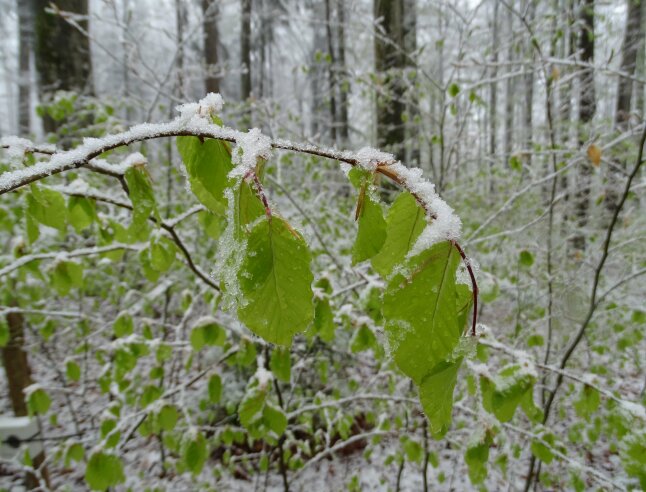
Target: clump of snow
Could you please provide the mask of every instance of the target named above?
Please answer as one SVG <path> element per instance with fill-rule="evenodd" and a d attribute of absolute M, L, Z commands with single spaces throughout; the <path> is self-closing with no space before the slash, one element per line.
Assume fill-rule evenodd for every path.
<path fill-rule="evenodd" d="M 391 154 L 368 147 L 362 147 L 356 154 L 357 163 L 360 168 L 373 172 L 375 171 L 379 165 L 387 165 L 394 164 L 396 161 L 395 157 Z"/>
<path fill-rule="evenodd" d="M 193 328 L 197 328 L 213 324 L 217 324 L 217 320 L 212 316 L 208 315 L 204 316 L 203 316 L 196 320 L 194 324 L 193 323 Z"/>
<path fill-rule="evenodd" d="M 621 409 L 633 416 L 641 419 L 646 421 L 646 407 L 640 403 L 623 400 L 620 403 Z"/>
<path fill-rule="evenodd" d="M 177 106 L 176 109 L 180 114 L 180 119 L 185 120 L 190 120 L 195 116 L 203 118 L 207 118 L 221 113 L 224 103 L 222 96 L 218 93 L 210 93 L 198 102 L 197 103 L 193 102 L 182 104 Z"/>
<path fill-rule="evenodd" d="M 28 400 L 33 393 L 43 388 L 42 387 L 39 383 L 33 383 L 23 389 L 23 393 L 26 399 Z"/>
<path fill-rule="evenodd" d="M 262 134 L 258 128 L 254 128 L 245 133 L 240 133 L 236 139 L 236 146 L 232 153 L 232 160 L 235 166 L 229 174 L 229 177 L 234 178 L 243 177 L 255 169 L 259 159 L 268 159 L 271 154 L 272 144 L 271 139 L 267 136 Z"/>
<path fill-rule="evenodd" d="M 259 388 L 262 390 L 266 390 L 273 379 L 273 374 L 264 367 L 264 358 L 260 355 L 257 359 L 257 369 L 254 377 L 258 383 Z"/>

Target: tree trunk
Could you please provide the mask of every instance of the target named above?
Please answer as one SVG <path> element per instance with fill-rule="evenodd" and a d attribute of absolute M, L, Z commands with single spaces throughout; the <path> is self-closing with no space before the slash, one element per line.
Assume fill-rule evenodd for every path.
<path fill-rule="evenodd" d="M 375 61 L 375 70 L 379 80 L 379 85 L 376 100 L 376 123 L 377 143 L 378 147 L 391 152 L 400 158 L 402 157 L 403 145 L 405 135 L 402 117 L 405 107 L 403 100 L 404 88 L 401 78 L 405 62 L 403 36 L 404 4 L 403 0 L 373 0 L 373 9 L 376 33 L 374 39 Z"/>
<path fill-rule="evenodd" d="M 642 21 L 642 0 L 627 0 L 627 16 L 625 33 L 621 51 L 622 57 L 620 71 L 634 76 L 637 64 L 637 51 L 643 38 Z M 618 96 L 615 117 L 615 126 L 618 131 L 622 132 L 627 130 L 631 112 L 631 104 L 633 89 L 633 83 L 632 79 L 620 76 L 618 83 Z M 620 180 L 620 176 L 617 171 L 609 168 L 605 204 L 608 211 L 611 215 L 617 207 L 618 198 L 618 184 Z M 624 162 L 617 160 L 614 164 L 621 168 L 625 166 Z"/>
<path fill-rule="evenodd" d="M 33 48 L 33 4 L 32 0 L 19 0 L 18 5 L 19 45 L 19 53 L 18 57 L 19 67 L 19 94 L 18 98 L 19 106 L 18 120 L 19 126 L 19 134 L 22 136 L 28 136 L 30 132 L 31 100 L 30 88 L 31 84 L 31 56 Z"/>
<path fill-rule="evenodd" d="M 505 123 L 504 146 L 504 155 L 505 163 L 508 164 L 511 158 L 514 134 L 514 106 L 515 88 L 514 79 L 510 76 L 508 76 L 505 85 Z M 512 73 L 514 70 L 513 62 L 514 58 L 514 17 L 511 9 L 507 9 L 506 21 L 509 31 L 509 36 L 507 53 L 506 57 L 508 65 L 508 75 Z"/>
<path fill-rule="evenodd" d="M 349 141 L 348 93 L 349 89 L 349 82 L 347 78 L 347 73 L 345 47 L 345 0 L 337 0 L 337 29 L 338 57 L 337 64 L 338 68 L 337 77 L 337 81 L 339 88 L 339 103 L 338 118 L 339 122 L 338 130 L 340 142 L 340 146 L 344 148 L 348 145 Z"/>
<path fill-rule="evenodd" d="M 325 0 L 326 35 L 328 59 L 327 63 L 328 67 L 329 98 L 330 102 L 329 106 L 330 110 L 331 123 L 330 128 L 330 136 L 332 144 L 335 145 L 337 140 L 337 115 L 336 96 L 337 86 L 335 74 L 336 65 L 331 22 L 332 20 L 331 15 L 330 0 Z"/>
<path fill-rule="evenodd" d="M 496 151 L 497 129 L 497 84 L 496 79 L 498 75 L 497 65 L 498 61 L 499 34 L 498 29 L 498 22 L 499 2 L 494 0 L 494 7 L 491 25 L 492 33 L 492 56 L 491 60 L 492 64 L 489 74 L 492 81 L 490 85 L 489 102 L 489 143 L 490 167 L 493 167 Z M 494 183 L 493 176 L 490 176 L 490 191 L 494 192 Z"/>
<path fill-rule="evenodd" d="M 44 10 L 50 6 L 50 0 L 34 0 L 34 19 L 35 37 L 34 52 L 37 71 L 39 75 L 39 96 L 42 103 L 48 101 L 56 91 L 61 90 L 89 94 L 93 94 L 92 71 L 89 40 L 85 35 L 65 21 L 60 15 L 48 13 Z M 88 0 L 58 0 L 55 5 L 62 11 L 87 16 L 88 12 Z M 54 132 L 58 125 L 52 118 L 45 116 L 44 121 L 44 128 L 46 132 Z M 84 30 L 88 29 L 87 19 L 77 21 Z"/>
<path fill-rule="evenodd" d="M 243 103 L 249 103 L 252 93 L 251 51 L 251 19 L 252 9 L 251 0 L 241 0 L 241 24 L 240 45 L 242 70 L 240 84 L 240 98 Z M 246 113 L 243 124 L 250 127 L 252 123 L 252 114 L 250 108 Z"/>
<path fill-rule="evenodd" d="M 202 0 L 204 47 L 205 75 L 204 83 L 206 92 L 220 93 L 220 81 L 218 63 L 218 54 L 219 34 L 217 20 L 218 22 L 218 5 L 216 0 Z"/>
<path fill-rule="evenodd" d="M 10 403 L 15 416 L 19 417 L 28 416 L 28 408 L 24 396 L 24 389 L 32 384 L 31 371 L 27 354 L 24 350 L 24 319 L 21 313 L 8 313 L 6 317 L 9 330 L 9 341 L 2 349 L 2 358 L 8 386 Z M 39 488 L 39 482 L 35 475 L 27 474 L 25 478 L 25 486 L 30 489 Z M 32 458 L 34 468 L 40 468 L 45 459 L 45 454 L 42 452 Z M 49 486 L 48 470 L 44 466 L 40 472 Z M 10 306 L 16 306 L 16 302 L 10 302 Z"/>
<path fill-rule="evenodd" d="M 584 251 L 586 245 L 586 241 L 584 228 L 587 226 L 590 195 L 590 187 L 592 170 L 590 162 L 584 162 L 579 169 L 577 190 L 575 196 L 575 211 L 577 222 L 576 232 L 572 240 L 572 245 L 575 250 Z M 594 70 L 590 67 L 581 68 L 580 86 L 581 85 L 579 108 L 579 131 L 578 138 L 580 146 L 584 145 L 588 137 L 588 126 L 592 119 L 596 110 L 596 99 L 594 81 Z M 581 29 L 579 36 L 579 49 L 581 53 L 581 63 L 592 64 L 594 60 L 594 0 L 585 0 L 581 7 L 580 19 Z"/>
<path fill-rule="evenodd" d="M 524 113 L 524 127 L 525 135 L 524 144 L 526 148 L 526 165 L 529 169 L 532 163 L 533 131 L 533 109 L 534 87 L 534 62 L 530 67 L 526 67 L 524 77 L 525 108 Z M 527 22 L 531 25 L 533 24 L 536 10 L 536 0 L 529 0 L 526 10 L 527 12 Z M 536 59 L 534 50 L 531 39 L 526 47 L 528 58 L 533 61 Z"/>

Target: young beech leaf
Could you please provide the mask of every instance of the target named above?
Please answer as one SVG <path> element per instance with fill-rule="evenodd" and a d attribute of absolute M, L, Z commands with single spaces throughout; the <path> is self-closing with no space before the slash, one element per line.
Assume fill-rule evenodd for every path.
<path fill-rule="evenodd" d="M 425 413 L 429 420 L 431 434 L 435 439 L 439 439 L 444 436 L 450 427 L 451 421 L 454 389 L 457 381 L 457 376 L 462 359 L 451 362 L 447 361 L 437 364 L 431 373 L 423 379 L 419 386 L 420 401 Z"/>
<path fill-rule="evenodd" d="M 150 215 L 154 216 L 159 221 L 161 221 L 157 208 L 151 180 L 147 170 L 144 166 L 136 165 L 131 167 L 126 171 L 124 176 L 128 186 L 129 194 L 133 207 L 132 222 L 130 228 L 131 231 L 136 232 L 146 228 L 145 225 Z"/>
<path fill-rule="evenodd" d="M 294 335 L 305 330 L 312 319 L 314 312 L 312 299 L 313 295 L 311 285 L 313 278 L 310 268 L 310 254 L 304 239 L 297 233 L 280 217 L 274 216 L 269 220 L 265 218 L 255 225 L 250 234 L 245 258 L 238 274 L 241 296 L 238 305 L 238 317 L 249 329 L 269 342 L 279 345 L 289 345 Z"/>
<path fill-rule="evenodd" d="M 386 222 L 384 218 L 381 205 L 376 197 L 367 190 L 363 197 L 363 202 L 358 217 L 358 230 L 352 253 L 352 265 L 356 264 L 374 257 L 381 249 L 386 239 Z"/>
<path fill-rule="evenodd" d="M 280 380 L 286 382 L 290 382 L 291 370 L 291 358 L 290 349 L 283 347 L 277 347 L 272 351 L 270 361 L 270 368 L 275 377 Z"/>
<path fill-rule="evenodd" d="M 388 212 L 386 222 L 386 237 L 382 248 L 372 259 L 372 267 L 384 278 L 388 277 L 394 267 L 403 261 L 426 225 L 425 214 L 412 195 L 407 192 L 403 192 L 395 199 Z"/>
<path fill-rule="evenodd" d="M 404 262 L 402 270 L 391 278 L 384 293 L 383 312 L 386 322 L 385 329 L 394 359 L 399 368 L 419 386 L 422 404 L 430 422 L 432 434 L 436 437 L 442 436 L 450 426 L 453 392 L 461 359 L 452 360 L 453 351 L 458 344 L 462 330 L 459 313 L 464 307 L 456 288 L 456 270 L 461 257 L 451 242 L 446 241 L 435 244 L 418 255 Z"/>
<path fill-rule="evenodd" d="M 92 224 L 93 221 L 96 217 L 96 211 L 95 202 L 84 197 L 70 196 L 68 200 L 68 214 L 70 222 L 77 232 L 80 232 Z"/>
<path fill-rule="evenodd" d="M 493 445 L 493 438 L 491 430 L 487 429 L 478 436 L 470 441 L 465 453 L 465 461 L 468 467 L 468 471 L 469 477 L 473 485 L 477 485 L 483 483 L 488 474 L 487 467 L 490 446 Z"/>
<path fill-rule="evenodd" d="M 42 188 L 32 184 L 31 187 L 31 193 L 27 195 L 27 215 L 33 220 L 45 225 L 59 230 L 60 231 L 65 231 L 67 218 L 67 210 L 65 204 L 65 200 L 61 193 L 46 188 Z"/>
<path fill-rule="evenodd" d="M 50 273 L 50 280 L 53 287 L 59 295 L 64 296 L 68 294 L 73 287 L 83 287 L 83 267 L 78 263 L 71 261 L 58 261 Z"/>
<path fill-rule="evenodd" d="M 99 451 L 92 454 L 86 468 L 85 479 L 90 489 L 95 490 L 104 491 L 110 487 L 115 486 L 125 481 L 125 476 L 123 470 L 123 465 L 119 457 Z"/>
<path fill-rule="evenodd" d="M 207 448 L 205 436 L 200 432 L 196 432 L 194 436 L 189 436 L 184 442 L 182 454 L 183 463 L 187 470 L 196 475 L 200 473 L 207 459 Z"/>
<path fill-rule="evenodd" d="M 407 274 L 398 273 L 388 282 L 383 301 L 383 311 L 386 322 L 386 331 L 395 361 L 402 371 L 419 385 L 427 375 L 431 373 L 437 364 L 449 359 L 461 335 L 457 317 L 455 273 L 460 259 L 459 254 L 450 242 L 444 241 L 436 244 L 406 262 L 403 269 Z"/>
<path fill-rule="evenodd" d="M 229 183 L 227 176 L 233 167 L 231 160 L 231 152 L 229 144 L 223 141 L 212 139 L 201 140 L 196 136 L 177 137 L 177 147 L 187 171 L 191 188 L 196 197 L 212 212 L 219 215 L 223 215 L 227 206 L 224 191 Z"/>

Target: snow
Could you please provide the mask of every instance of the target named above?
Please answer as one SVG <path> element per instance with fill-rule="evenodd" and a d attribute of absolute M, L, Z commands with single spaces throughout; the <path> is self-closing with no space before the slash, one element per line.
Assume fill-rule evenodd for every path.
<path fill-rule="evenodd" d="M 252 128 L 249 132 L 239 134 L 236 139 L 236 146 L 232 152 L 232 160 L 235 166 L 229 174 L 229 178 L 235 178 L 244 177 L 255 170 L 259 159 L 267 159 L 271 156 L 272 143 L 271 139 L 263 134 L 258 128 Z"/>
<path fill-rule="evenodd" d="M 254 377 L 258 383 L 259 388 L 262 390 L 268 389 L 269 385 L 273 379 L 273 374 L 264 367 L 265 363 L 264 358 L 261 354 L 257 358 L 257 369 Z"/>
<path fill-rule="evenodd" d="M 369 147 L 362 147 L 356 154 L 357 165 L 361 168 L 374 173 L 379 165 L 387 165 L 394 164 L 396 161 L 395 157 L 391 154 Z"/>

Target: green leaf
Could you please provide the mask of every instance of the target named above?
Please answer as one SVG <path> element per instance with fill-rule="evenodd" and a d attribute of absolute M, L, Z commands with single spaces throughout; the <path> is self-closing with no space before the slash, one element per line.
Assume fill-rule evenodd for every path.
<path fill-rule="evenodd" d="M 486 478 L 488 473 L 487 466 L 489 455 L 489 449 L 493 443 L 493 439 L 490 430 L 485 430 L 479 438 L 470 440 L 470 442 L 465 453 L 465 461 L 468 467 L 468 471 L 469 477 L 473 485 L 477 485 L 483 483 Z"/>
<path fill-rule="evenodd" d="M 238 414 L 241 424 L 248 429 L 261 415 L 267 396 L 267 390 L 257 387 L 253 387 L 248 390 L 240 404 L 238 410 Z"/>
<path fill-rule="evenodd" d="M 90 489 L 102 491 L 108 488 L 125 482 L 125 476 L 123 470 L 123 465 L 119 457 L 99 451 L 92 454 L 86 468 L 85 479 Z"/>
<path fill-rule="evenodd" d="M 79 366 L 76 362 L 72 361 L 68 361 L 66 364 L 66 370 L 67 376 L 70 380 L 75 381 L 79 381 L 81 377 L 81 370 Z"/>
<path fill-rule="evenodd" d="M 291 374 L 291 355 L 289 349 L 284 347 L 277 347 L 271 352 L 270 365 L 271 371 L 277 379 L 289 383 Z"/>
<path fill-rule="evenodd" d="M 532 440 L 530 448 L 533 455 L 540 460 L 547 464 L 551 463 L 554 456 L 550 448 L 542 442 L 537 439 Z"/>
<path fill-rule="evenodd" d="M 129 189 L 129 194 L 133 207 L 133 215 L 130 230 L 135 232 L 139 229 L 147 229 L 146 225 L 148 218 L 152 215 L 160 222 L 162 221 L 158 212 L 151 180 L 147 170 L 144 166 L 136 165 L 128 168 L 124 175 Z"/>
<path fill-rule="evenodd" d="M 83 267 L 78 263 L 70 261 L 57 261 L 50 273 L 50 279 L 52 286 L 60 296 L 66 296 L 73 287 L 83 287 Z"/>
<path fill-rule="evenodd" d="M 281 436 L 285 431 L 287 427 L 287 418 L 285 414 L 281 408 L 275 406 L 270 404 L 266 404 L 263 411 L 263 420 L 269 429 L 271 429 L 277 436 Z"/>
<path fill-rule="evenodd" d="M 214 320 L 209 317 L 198 321 L 191 331 L 190 342 L 193 350 L 198 351 L 202 349 L 205 345 L 210 346 L 223 346 L 226 341 L 226 331 Z"/>
<path fill-rule="evenodd" d="M 216 404 L 220 401 L 222 392 L 222 384 L 220 376 L 216 374 L 212 375 L 208 382 L 208 391 L 209 399 L 212 403 Z"/>
<path fill-rule="evenodd" d="M 72 461 L 79 462 L 83 461 L 84 454 L 84 450 L 83 445 L 77 442 L 70 445 L 67 449 L 65 455 L 65 466 L 69 467 Z"/>
<path fill-rule="evenodd" d="M 372 259 L 372 266 L 383 278 L 387 278 L 395 266 L 403 261 L 426 225 L 425 214 L 411 194 L 403 191 L 395 200 L 388 211 L 386 222 L 386 238 L 381 249 Z"/>
<path fill-rule="evenodd" d="M 327 297 L 317 298 L 315 300 L 315 310 L 312 333 L 320 338 L 324 342 L 328 343 L 334 340 L 336 326 L 334 322 L 334 316 Z"/>
<path fill-rule="evenodd" d="M 132 318 L 128 313 L 124 312 L 119 315 L 115 321 L 113 325 L 113 329 L 114 333 L 117 338 L 132 334 L 134 330 L 134 326 Z"/>
<path fill-rule="evenodd" d="M 66 227 L 67 211 L 64 198 L 61 193 L 47 188 L 42 188 L 32 184 L 31 187 L 31 193 L 27 195 L 27 214 L 34 220 L 42 224 L 56 229 L 64 233 Z"/>
<path fill-rule="evenodd" d="M 530 267 L 533 265 L 534 261 L 534 257 L 530 252 L 526 250 L 522 250 L 519 255 L 519 260 L 520 264 L 526 267 Z"/>
<path fill-rule="evenodd" d="M 401 370 L 418 384 L 440 363 L 449 359 L 461 335 L 457 317 L 455 273 L 460 257 L 451 243 L 444 241 L 436 244 L 406 262 L 403 269 L 407 274 L 397 273 L 388 283 L 384 294 L 383 311 L 386 322 L 385 328 L 395 361 Z"/>
<path fill-rule="evenodd" d="M 149 257 L 150 259 L 150 266 L 155 270 L 162 273 L 166 272 L 172 265 L 175 259 L 176 250 L 175 245 L 171 240 L 164 236 L 158 236 L 150 241 Z"/>
<path fill-rule="evenodd" d="M 583 386 L 580 397 L 573 405 L 578 416 L 587 420 L 591 417 L 594 412 L 596 412 L 600 404 L 600 395 L 598 390 L 586 384 Z"/>
<path fill-rule="evenodd" d="M 454 362 L 443 362 L 437 365 L 431 373 L 420 383 L 419 388 L 420 400 L 425 413 L 429 419 L 431 435 L 436 439 L 443 437 L 450 428 L 451 423 L 453 400 L 453 394 L 457 380 L 457 376 L 462 360 L 461 358 Z"/>
<path fill-rule="evenodd" d="M 183 462 L 187 470 L 196 475 L 200 473 L 205 463 L 208 456 L 207 453 L 206 439 L 202 433 L 198 431 L 192 436 L 185 440 L 182 453 Z"/>
<path fill-rule="evenodd" d="M 32 414 L 37 414 L 41 415 L 47 412 L 51 405 L 51 400 L 49 396 L 44 389 L 38 388 L 33 391 L 29 394 L 28 401 L 28 405 L 29 409 Z"/>
<path fill-rule="evenodd" d="M 451 83 L 448 88 L 448 92 L 451 97 L 455 97 L 459 94 L 460 90 L 459 86 L 455 83 Z"/>
<path fill-rule="evenodd" d="M 509 167 L 513 170 L 519 172 L 522 170 L 522 162 L 519 156 L 515 155 L 512 155 L 509 160 Z"/>
<path fill-rule="evenodd" d="M 350 348 L 353 353 L 357 353 L 368 350 L 377 348 L 378 344 L 377 340 L 374 334 L 370 328 L 363 323 L 355 332 L 350 342 Z"/>
<path fill-rule="evenodd" d="M 626 433 L 621 442 L 619 448 L 619 454 L 622 464 L 629 475 L 639 480 L 641 488 L 646 490 L 646 429 L 640 429 Z"/>
<path fill-rule="evenodd" d="M 496 378 L 492 381 L 482 375 L 481 380 L 481 387 L 483 398 L 483 407 L 488 411 L 494 414 L 499 421 L 504 422 L 510 421 L 513 417 L 518 406 L 527 397 L 528 392 L 530 400 L 535 378 L 531 375 L 522 370 L 521 366 L 514 364 L 502 369 Z M 533 400 L 531 405 L 526 401 L 524 407 L 528 413 L 534 415 L 535 411 L 532 409 L 533 405 Z"/>
<path fill-rule="evenodd" d="M 172 405 L 165 404 L 160 410 L 157 416 L 157 420 L 162 431 L 170 431 L 174 429 L 178 420 L 179 414 L 176 408 Z"/>
<path fill-rule="evenodd" d="M 197 136 L 177 137 L 177 147 L 187 171 L 192 191 L 200 201 L 212 212 L 219 215 L 223 215 L 227 205 L 223 192 L 229 183 L 227 176 L 233 167 L 231 160 L 231 153 L 229 144 L 220 140 L 210 139 L 201 140 Z"/>
<path fill-rule="evenodd" d="M 352 265 L 372 258 L 380 251 L 383 246 L 386 239 L 386 220 L 384 219 L 382 207 L 375 193 L 371 193 L 369 182 L 364 182 L 357 207 L 359 207 L 358 228 L 357 236 L 352 251 Z"/>
<path fill-rule="evenodd" d="M 246 256 L 238 273 L 241 295 L 238 305 L 238 314 L 240 319 L 249 329 L 269 342 L 279 345 L 289 345 L 294 335 L 305 330 L 314 316 L 311 285 L 313 278 L 310 268 L 310 253 L 304 240 L 282 218 L 275 216 L 271 220 L 263 219 L 253 228 L 248 243 Z"/>
<path fill-rule="evenodd" d="M 78 233 L 91 225 L 96 216 L 96 211 L 95 202 L 84 197 L 70 196 L 68 200 L 68 211 L 69 221 L 76 231 Z"/>

